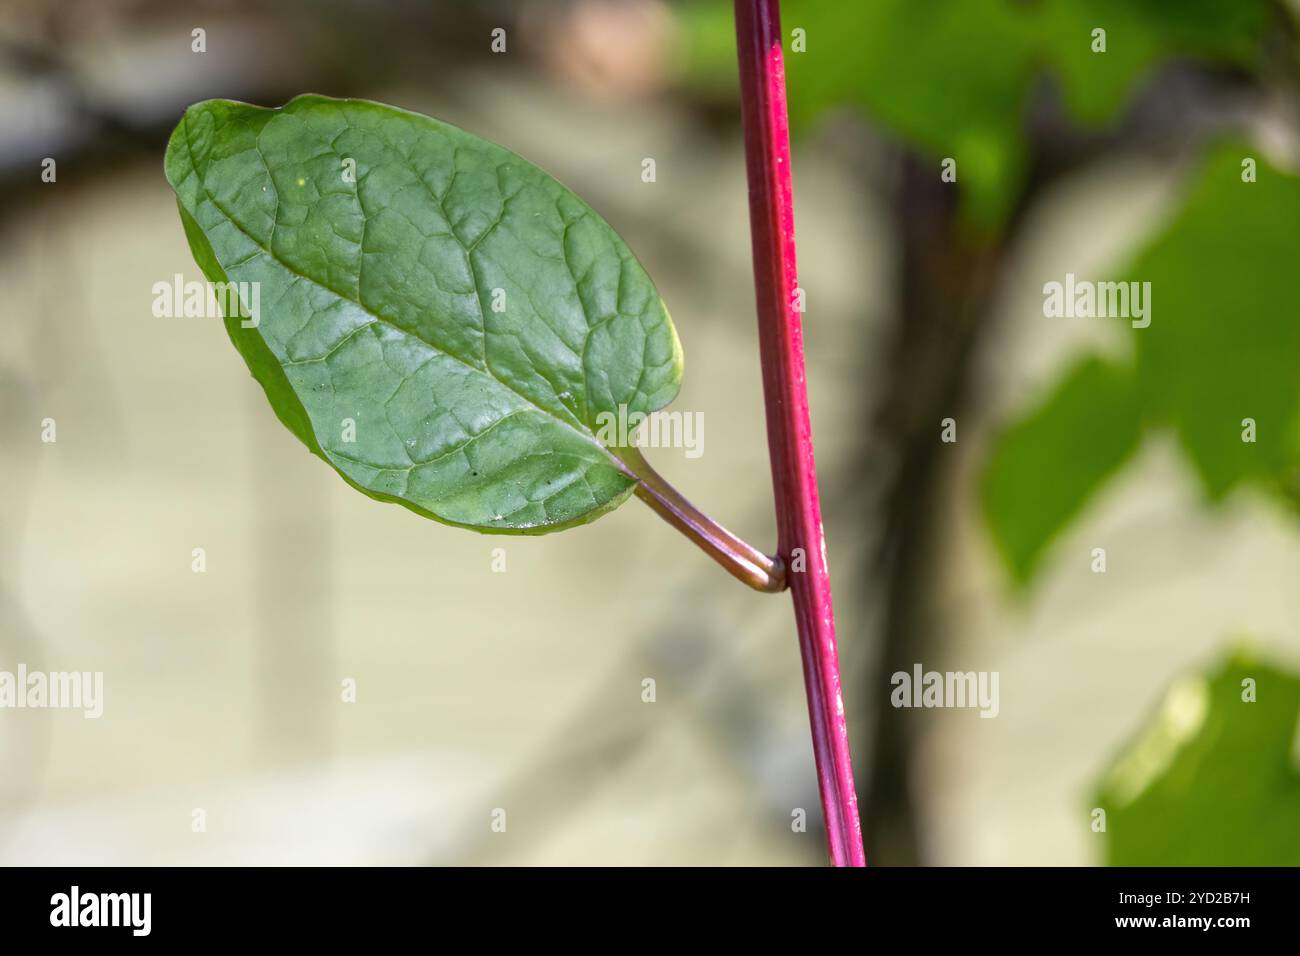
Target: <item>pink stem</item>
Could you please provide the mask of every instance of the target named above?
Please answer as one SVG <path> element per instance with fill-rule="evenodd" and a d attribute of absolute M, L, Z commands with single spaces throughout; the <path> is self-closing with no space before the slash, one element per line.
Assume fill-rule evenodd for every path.
<path fill-rule="evenodd" d="M 801 319 L 798 305 L 789 141 L 779 0 L 734 0 L 735 9 L 761 361 L 778 530 L 778 555 L 785 563 L 795 611 L 810 717 L 815 760 L 832 866 L 866 866 L 841 691 L 831 592 L 825 551 L 807 397 Z M 803 562 L 793 552 L 802 549 Z"/>

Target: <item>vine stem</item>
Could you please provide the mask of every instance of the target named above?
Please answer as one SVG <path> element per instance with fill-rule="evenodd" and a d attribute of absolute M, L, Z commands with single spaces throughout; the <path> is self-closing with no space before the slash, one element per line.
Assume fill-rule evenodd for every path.
<path fill-rule="evenodd" d="M 789 139 L 779 0 L 734 0 L 761 363 L 778 532 L 778 558 L 784 561 L 795 612 L 821 800 L 824 813 L 830 861 L 833 866 L 866 866 L 841 690 L 835 627 L 808 407 L 794 233 Z"/>

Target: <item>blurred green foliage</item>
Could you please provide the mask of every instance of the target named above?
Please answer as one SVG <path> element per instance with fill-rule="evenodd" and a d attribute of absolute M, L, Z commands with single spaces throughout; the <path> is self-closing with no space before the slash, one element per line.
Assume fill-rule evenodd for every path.
<path fill-rule="evenodd" d="M 993 229 L 1003 220 L 1022 187 L 1026 163 L 1024 113 L 1032 86 L 1043 75 L 1055 80 L 1069 109 L 1079 122 L 1096 125 L 1114 115 L 1152 65 L 1177 57 L 1190 57 L 1248 67 L 1256 63 L 1276 6 L 1269 0 L 888 0 L 840 2 L 785 0 L 782 7 L 791 118 L 797 132 L 836 107 L 855 106 L 918 152 L 936 159 L 956 157 L 964 204 L 973 221 Z M 735 89 L 736 73 L 731 4 L 722 0 L 682 4 L 690 76 L 706 88 Z M 1093 29 L 1105 29 L 1105 53 L 1093 53 Z M 791 50 L 794 30 L 804 30 L 805 52 Z"/>
<path fill-rule="evenodd" d="M 1227 145 L 1209 155 L 1178 216 L 1131 266 L 1129 277 L 1151 282 L 1159 306 L 1150 328 L 1133 331 L 1147 418 L 1172 426 L 1207 492 L 1216 500 L 1241 482 L 1257 482 L 1292 498 L 1300 470 L 1300 379 L 1296 365 L 1300 352 L 1300 322 L 1295 321 L 1300 295 L 1300 271 L 1296 266 L 1296 242 L 1300 220 L 1300 180 L 1258 159 L 1257 183 L 1242 182 L 1242 160 L 1259 154 L 1245 145 Z M 1243 419 L 1257 422 L 1257 441 L 1242 441 Z"/>
<path fill-rule="evenodd" d="M 1172 428 L 1210 500 L 1218 499 L 1241 483 L 1254 483 L 1293 503 L 1300 474 L 1300 377 L 1294 370 L 1300 351 L 1300 324 L 1295 321 L 1295 303 L 1300 302 L 1300 272 L 1294 265 L 1296 226 L 1300 221 L 1300 181 L 1257 158 L 1256 183 L 1243 182 L 1242 160 L 1256 154 L 1243 144 L 1226 144 L 1212 151 L 1195 174 L 1180 212 L 1118 276 L 1126 280 L 1151 283 L 1151 325 L 1135 329 L 1121 319 L 1043 319 L 1047 321 L 1108 321 L 1131 331 L 1135 363 L 1119 363 L 1089 356 L 1071 370 L 1053 393 L 1011 424 L 995 442 L 984 475 L 982 490 L 986 522 L 1016 581 L 1029 581 L 1051 542 L 1136 447 L 1135 422 L 1145 429 Z M 1254 422 L 1254 441 L 1243 441 L 1247 418 Z"/>
<path fill-rule="evenodd" d="M 1044 403 L 1006 430 L 984 476 L 984 505 L 986 520 L 1007 563 L 1019 583 L 1027 582 L 1037 568 L 1049 540 L 1081 510 L 1100 485 L 1129 457 L 1137 445 L 1141 423 L 1136 380 L 1130 368 L 1090 355 L 1071 368 Z"/>
<path fill-rule="evenodd" d="M 1184 204 L 1133 259 L 1104 278 L 1151 283 L 1150 327 L 1135 329 L 1122 319 L 1045 321 L 1113 321 L 1130 337 L 1120 358 L 1085 355 L 997 437 L 979 484 L 984 518 L 1014 581 L 1024 587 L 1043 568 L 1053 540 L 1076 518 L 1154 429 L 1172 430 L 1210 502 L 1245 484 L 1265 489 L 1293 506 L 1300 503 L 1300 378 L 1293 370 L 1300 351 L 1300 276 L 1293 247 L 1300 216 L 1300 180 L 1265 163 L 1253 147 L 1231 142 L 1209 149 L 1190 177 Z M 1094 129 L 1115 121 L 1155 69 L 1175 61 L 1194 60 L 1263 77 L 1265 51 L 1293 35 L 1285 5 L 1273 0 L 785 0 L 782 6 L 792 127 L 800 133 L 832 110 L 854 110 L 914 153 L 934 160 L 955 157 L 965 222 L 996 242 L 1025 193 L 1030 144 L 1026 121 L 1031 98 L 1047 83 L 1077 126 Z M 1300 784 L 1295 755 L 1300 679 L 1239 654 L 1208 674 L 1173 688 L 1159 717 L 1108 775 L 1097 803 L 1108 812 L 1107 861 L 1113 864 L 1300 864 Z M 737 79 L 730 3 L 722 0 L 682 4 L 690 78 L 699 88 L 733 93 Z M 1242 160 L 1257 161 L 1257 182 L 1243 182 Z M 1256 681 L 1257 702 L 1242 701 L 1244 679 Z M 1105 53 L 1095 52 L 1096 29 L 1105 29 Z M 1245 419 L 1253 420 L 1254 441 L 1244 441 Z M 792 47 L 797 30 L 805 52 Z"/>
<path fill-rule="evenodd" d="M 1121 363 L 1090 356 L 1078 361 L 1053 393 L 1004 431 L 988 459 L 982 485 L 985 519 L 1016 581 L 1030 581 L 1050 543 L 1137 447 L 1137 430 L 1172 429 L 1209 500 L 1218 500 L 1240 484 L 1260 487 L 1295 507 L 1300 473 L 1300 326 L 1294 314 L 1300 299 L 1300 271 L 1294 266 L 1296 223 L 1300 223 L 1300 180 L 1271 167 L 1244 144 L 1227 144 L 1210 152 L 1196 173 L 1180 210 L 1123 272 L 1127 280 L 1151 282 L 1151 325 L 1130 331 L 1134 361 Z M 1172 692 L 1163 716 L 1145 731 L 1144 742 L 1112 772 L 1099 805 L 1109 810 L 1107 860 L 1115 865 L 1300 865 L 1300 783 L 1293 750 L 1300 711 L 1300 678 L 1236 658 L 1211 676 Z M 1206 712 L 1188 740 L 1177 736 L 1200 694 Z M 1260 690 L 1257 704 L 1240 701 L 1241 679 L 1253 676 Z M 1257 182 L 1243 182 L 1243 159 L 1255 158 Z"/>
<path fill-rule="evenodd" d="M 1109 772 L 1093 805 L 1106 811 L 1107 862 L 1112 865 L 1231 865 L 1300 866 L 1300 780 L 1294 744 L 1300 709 L 1300 679 L 1239 652 L 1210 672 L 1183 679 L 1169 690 L 1159 712 Z"/>

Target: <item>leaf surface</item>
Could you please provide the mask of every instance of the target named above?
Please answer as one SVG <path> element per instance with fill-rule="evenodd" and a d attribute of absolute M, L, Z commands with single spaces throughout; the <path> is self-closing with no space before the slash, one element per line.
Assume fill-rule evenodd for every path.
<path fill-rule="evenodd" d="M 373 102 L 302 96 L 276 110 L 216 99 L 190 106 L 169 141 L 165 167 L 195 259 L 212 282 L 256 283 L 257 324 L 227 314 L 226 329 L 283 423 L 360 491 L 444 522 L 494 532 L 541 533 L 592 520 L 624 501 L 636 483 L 628 467 L 600 440 L 602 413 L 651 412 L 671 402 L 680 385 L 683 354 L 657 289 L 622 240 L 590 207 L 545 172 L 510 151 L 440 121 Z"/>

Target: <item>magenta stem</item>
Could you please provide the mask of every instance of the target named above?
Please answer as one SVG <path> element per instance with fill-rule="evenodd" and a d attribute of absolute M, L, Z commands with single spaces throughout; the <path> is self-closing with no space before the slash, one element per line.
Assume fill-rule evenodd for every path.
<path fill-rule="evenodd" d="M 734 0 L 759 333 L 768 436 L 778 525 L 778 558 L 784 561 L 795 612 L 810 718 L 814 752 L 832 866 L 866 866 L 842 698 L 830 583 L 827 567 L 807 398 L 801 316 L 795 296 L 797 287 L 789 140 L 779 0 Z"/>

